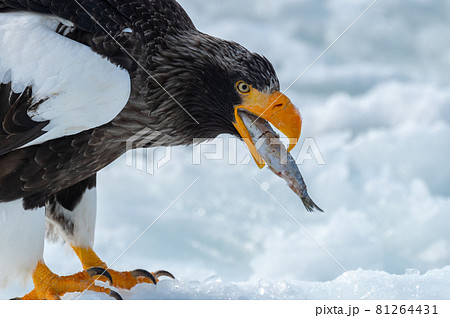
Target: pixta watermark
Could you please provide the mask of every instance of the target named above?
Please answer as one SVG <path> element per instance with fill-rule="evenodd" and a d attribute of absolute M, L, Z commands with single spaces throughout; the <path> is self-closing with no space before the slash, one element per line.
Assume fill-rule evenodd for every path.
<path fill-rule="evenodd" d="M 172 138 L 159 132 L 148 129 L 144 129 L 127 141 L 126 165 L 149 174 L 153 174 L 159 169 L 169 164 L 173 158 L 173 147 L 161 147 Z M 243 142 L 235 138 L 221 136 L 211 141 L 205 143 L 203 139 L 194 139 L 192 147 L 189 148 L 192 165 L 200 165 L 207 161 L 223 161 L 230 165 L 247 165 L 252 164 L 253 159 L 248 149 Z M 319 165 L 325 165 L 326 162 L 314 138 L 306 137 L 301 144 L 297 145 L 295 152 L 290 154 L 299 166 L 308 161 L 312 161 Z M 287 151 L 285 145 L 289 144 L 290 140 L 286 138 L 269 138 L 271 139 L 260 138 L 255 145 L 256 151 L 266 150 L 268 146 L 270 150 L 277 152 L 276 157 L 280 159 L 280 164 L 287 164 L 288 159 Z"/>

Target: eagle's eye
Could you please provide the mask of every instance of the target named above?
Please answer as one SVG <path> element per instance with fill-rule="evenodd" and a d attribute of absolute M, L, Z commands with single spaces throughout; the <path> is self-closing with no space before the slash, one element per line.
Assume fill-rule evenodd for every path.
<path fill-rule="evenodd" d="M 236 87 L 240 94 L 246 94 L 250 93 L 251 89 L 251 86 L 248 84 L 242 81 L 240 81 L 236 83 Z"/>

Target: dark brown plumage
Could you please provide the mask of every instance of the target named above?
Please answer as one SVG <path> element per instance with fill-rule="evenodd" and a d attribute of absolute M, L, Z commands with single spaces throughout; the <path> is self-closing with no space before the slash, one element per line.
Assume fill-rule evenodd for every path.
<path fill-rule="evenodd" d="M 118 294 L 110 290 L 96 289 L 91 277 L 104 267 L 103 281 L 109 280 L 115 287 L 129 289 L 139 283 L 157 283 L 160 276 L 174 277 L 166 271 L 148 272 L 144 270 L 117 272 L 110 269 L 93 250 L 96 209 L 95 174 L 131 148 L 144 147 L 188 145 L 195 141 L 212 139 L 221 134 L 230 134 L 244 139 L 258 166 L 262 169 L 264 161 L 241 118 L 242 112 L 248 112 L 272 124 L 288 137 L 293 147 L 299 139 L 302 123 L 300 113 L 286 96 L 280 92 L 280 85 L 272 65 L 266 58 L 250 52 L 239 44 L 210 36 L 197 30 L 188 15 L 175 0 L 0 0 L 0 44 L 8 48 L 0 52 L 0 238 L 8 248 L 0 248 L 0 266 L 11 260 L 16 261 L 13 267 L 32 274 L 35 288 L 22 299 L 57 299 L 65 293 L 90 289 L 118 298 Z M 63 279 L 50 271 L 43 260 L 44 214 L 26 211 L 45 206 L 48 237 L 58 236 L 71 245 L 81 262 L 85 271 Z M 20 261 L 8 254 L 13 245 L 23 250 L 25 246 L 29 251 L 20 255 Z M 17 234 L 16 229 L 26 232 Z"/>
<path fill-rule="evenodd" d="M 124 1 L 120 0 L 98 1 L 84 0 L 79 2 L 83 8 L 73 1 L 23 1 L 1 0 L 0 11 L 23 10 L 42 13 L 50 13 L 74 23 L 74 27 L 70 29 L 61 24 L 57 31 L 62 35 L 89 46 L 95 52 L 106 57 L 112 62 L 126 69 L 131 76 L 132 90 L 128 104 L 112 122 L 88 131 L 22 149 L 16 149 L 43 134 L 44 122 L 37 123 L 23 115 L 38 102 L 29 99 L 33 92 L 31 86 L 19 97 L 12 93 L 8 84 L 1 85 L 0 114 L 7 114 L 0 118 L 4 128 L 0 133 L 0 185 L 9 185 L 0 187 L 0 201 L 9 201 L 24 197 L 25 208 L 42 207 L 49 196 L 88 178 L 116 159 L 126 151 L 126 140 L 146 127 L 159 132 L 168 137 L 163 145 L 188 145 L 196 138 L 211 139 L 222 133 L 238 135 L 233 125 L 233 106 L 241 102 L 233 84 L 240 79 L 245 80 L 261 90 L 278 90 L 278 81 L 272 66 L 265 58 L 249 52 L 240 45 L 208 36 L 196 30 L 191 20 L 179 4 L 174 1 Z M 20 116 L 20 122 L 11 121 L 11 114 Z M 124 28 L 130 28 L 134 33 L 122 33 Z"/>

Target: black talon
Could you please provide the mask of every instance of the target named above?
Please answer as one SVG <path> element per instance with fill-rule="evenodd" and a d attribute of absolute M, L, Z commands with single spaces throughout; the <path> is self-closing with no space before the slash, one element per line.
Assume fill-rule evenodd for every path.
<path fill-rule="evenodd" d="M 15 298 L 8 299 L 11 300 L 21 300 L 23 299 L 19 297 L 15 297 Z"/>
<path fill-rule="evenodd" d="M 154 275 L 157 279 L 158 278 L 162 276 L 165 276 L 170 278 L 175 279 L 175 278 L 170 272 L 163 270 L 159 271 L 158 271 L 154 273 Z"/>
<path fill-rule="evenodd" d="M 105 269 L 98 267 L 93 267 L 86 270 L 86 271 L 90 277 L 99 276 L 103 276 L 107 278 L 110 282 L 112 286 L 113 282 L 113 280 L 111 274 Z"/>
<path fill-rule="evenodd" d="M 116 299 L 117 300 L 123 300 L 123 298 L 116 292 L 112 290 L 110 290 L 109 296 Z"/>
<path fill-rule="evenodd" d="M 131 274 L 134 278 L 143 277 L 150 279 L 156 286 L 157 282 L 155 276 L 151 273 L 146 270 L 141 269 L 138 269 L 131 271 Z"/>

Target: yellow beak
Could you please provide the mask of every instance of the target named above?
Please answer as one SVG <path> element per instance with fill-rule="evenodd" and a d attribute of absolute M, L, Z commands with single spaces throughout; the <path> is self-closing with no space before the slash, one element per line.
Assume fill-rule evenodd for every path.
<path fill-rule="evenodd" d="M 280 92 L 276 92 L 272 94 L 263 93 L 253 88 L 248 94 L 244 96 L 244 103 L 235 107 L 235 117 L 236 121 L 234 125 L 248 147 L 255 161 L 259 168 L 265 167 L 265 161 L 258 152 L 255 145 L 252 140 L 248 131 L 238 113 L 239 110 L 245 110 L 257 116 L 266 120 L 273 125 L 285 135 L 290 140 L 288 151 L 292 150 L 298 142 L 301 133 L 302 125 L 302 121 L 300 113 L 296 107 L 292 103 L 289 98 Z"/>

